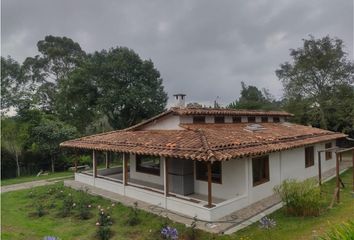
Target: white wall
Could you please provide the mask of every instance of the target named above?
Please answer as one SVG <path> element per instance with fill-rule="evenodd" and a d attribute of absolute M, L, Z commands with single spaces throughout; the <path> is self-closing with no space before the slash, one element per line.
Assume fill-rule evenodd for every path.
<path fill-rule="evenodd" d="M 164 181 L 164 171 L 163 173 L 164 167 L 164 159 L 162 158 L 160 158 L 160 176 L 138 172 L 136 170 L 136 155 L 134 154 L 130 154 L 130 170 L 129 175 L 130 173 L 130 178 L 136 179 L 140 180 L 157 184 L 163 185 Z"/>
<path fill-rule="evenodd" d="M 167 115 L 167 116 L 157 119 L 154 121 L 146 125 L 142 126 L 141 130 L 182 130 L 185 128 L 182 128 L 179 126 L 180 122 L 180 116 L 174 115 Z"/>
<path fill-rule="evenodd" d="M 244 159 L 233 159 L 222 163 L 222 184 L 212 183 L 212 196 L 223 199 L 230 199 L 244 194 L 246 190 L 246 186 L 245 182 L 246 176 L 246 165 Z M 207 182 L 198 180 L 197 180 L 195 176 L 194 183 L 194 187 L 195 193 L 206 195 L 208 194 L 207 186 Z M 196 176 L 196 173 L 193 174 Z"/>
<path fill-rule="evenodd" d="M 288 179 L 294 179 L 303 180 L 312 177 L 318 176 L 318 155 L 317 151 L 325 148 L 325 143 L 314 144 L 314 165 L 310 167 L 306 168 L 305 165 L 305 148 L 303 147 L 280 152 L 277 152 L 269 154 L 269 171 L 270 181 L 267 182 L 254 187 L 253 188 L 252 171 L 252 159 L 250 158 L 246 160 L 248 167 L 248 181 L 249 203 L 255 202 L 272 195 L 274 186 L 279 185 L 283 180 Z M 325 156 L 323 152 L 321 155 L 321 161 L 322 173 L 331 169 L 335 167 L 335 157 L 333 153 L 332 160 L 325 160 Z M 333 141 L 331 146 L 335 146 L 335 141 Z"/>

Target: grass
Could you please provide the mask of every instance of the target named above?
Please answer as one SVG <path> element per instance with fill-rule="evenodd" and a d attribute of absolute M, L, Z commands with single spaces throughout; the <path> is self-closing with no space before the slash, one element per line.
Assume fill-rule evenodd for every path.
<path fill-rule="evenodd" d="M 42 175 L 37 177 L 36 175 L 26 176 L 24 176 L 13 178 L 1 180 L 1 186 L 16 184 L 27 182 L 42 180 L 46 180 L 54 178 L 69 177 L 73 176 L 73 172 L 69 171 L 66 171 L 62 172 L 48 173 L 48 175 Z"/>
<path fill-rule="evenodd" d="M 1 239 L 41 239 L 47 235 L 59 236 L 62 240 L 69 239 L 95 239 L 95 235 L 97 216 L 97 206 L 100 205 L 104 207 L 112 205 L 110 201 L 96 196 L 87 196 L 93 206 L 91 210 L 91 218 L 87 220 L 79 220 L 76 214 L 64 218 L 58 217 L 58 210 L 62 200 L 57 195 L 59 190 L 63 190 L 65 195 L 71 193 L 75 198 L 78 193 L 71 189 L 63 187 L 62 183 L 58 183 L 54 185 L 39 187 L 32 189 L 6 193 L 2 194 L 2 228 Z M 263 230 L 259 228 L 258 222 L 234 234 L 219 236 L 203 232 L 199 232 L 199 236 L 197 239 L 205 240 L 214 239 L 224 240 L 257 239 L 270 239 L 269 236 L 274 240 L 299 239 L 315 239 L 314 236 L 321 234 L 330 228 L 333 224 L 342 222 L 353 218 L 354 210 L 354 199 L 351 193 L 352 189 L 350 184 L 352 177 L 352 171 L 346 171 L 342 176 L 343 182 L 347 183 L 346 188 L 341 190 L 341 204 L 334 204 L 334 208 L 325 211 L 318 217 L 294 217 L 286 216 L 282 209 L 268 216 L 276 221 L 277 225 L 274 229 L 270 230 L 269 235 Z M 118 204 L 113 209 L 111 215 L 114 222 L 112 228 L 114 234 L 111 240 L 128 239 L 160 239 L 159 231 L 165 219 L 161 217 L 139 210 L 138 215 L 141 221 L 137 226 L 128 226 L 127 221 L 131 208 Z M 323 185 L 323 196 L 327 203 L 331 201 L 336 180 L 332 180 Z M 32 204 L 39 201 L 44 204 L 46 214 L 42 217 L 34 217 L 29 214 L 35 211 L 35 206 Z M 185 236 L 188 230 L 184 225 L 170 222 L 168 224 L 177 228 L 181 236 Z M 32 192 L 35 197 L 30 197 L 29 192 Z M 47 193 L 51 191 L 54 193 Z"/>

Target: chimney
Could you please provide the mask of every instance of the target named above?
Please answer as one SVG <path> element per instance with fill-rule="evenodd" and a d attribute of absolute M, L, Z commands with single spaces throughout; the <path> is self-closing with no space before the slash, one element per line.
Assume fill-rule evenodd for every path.
<path fill-rule="evenodd" d="M 185 96 L 187 95 L 183 94 L 179 93 L 180 94 L 176 94 L 172 95 L 175 97 L 175 107 L 182 108 L 186 107 L 185 106 Z"/>

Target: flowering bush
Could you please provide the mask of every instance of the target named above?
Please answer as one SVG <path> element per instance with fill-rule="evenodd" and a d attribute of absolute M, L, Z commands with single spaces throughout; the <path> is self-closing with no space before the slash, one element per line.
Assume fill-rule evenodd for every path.
<path fill-rule="evenodd" d="M 72 211 L 73 207 L 75 207 L 72 195 L 70 193 L 64 197 L 62 205 L 60 209 L 60 211 L 59 215 L 62 217 L 66 217 L 70 215 Z"/>
<path fill-rule="evenodd" d="M 172 227 L 167 226 L 163 228 L 162 227 L 161 234 L 164 239 L 166 239 L 177 240 L 178 238 L 178 233 L 177 229 Z"/>
<path fill-rule="evenodd" d="M 108 211 L 107 211 L 103 208 L 100 207 L 102 206 L 98 206 L 99 213 L 99 217 L 97 223 L 96 221 L 96 226 L 98 227 L 97 231 L 97 235 L 100 240 L 107 240 L 111 237 L 112 233 L 111 232 L 110 227 L 112 224 L 112 220 L 110 215 Z M 109 211 L 109 208 L 108 209 Z"/>
<path fill-rule="evenodd" d="M 90 217 L 90 210 L 91 206 L 89 202 L 89 200 L 86 196 L 85 192 L 81 191 L 79 191 L 78 194 L 77 204 L 74 203 L 78 212 L 78 217 L 83 220 L 91 218 Z"/>

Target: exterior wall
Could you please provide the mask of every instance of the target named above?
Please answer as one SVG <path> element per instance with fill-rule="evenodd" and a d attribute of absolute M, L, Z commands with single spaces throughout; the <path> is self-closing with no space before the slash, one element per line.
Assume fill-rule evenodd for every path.
<path fill-rule="evenodd" d="M 230 199 L 235 198 L 242 195 L 246 192 L 246 186 L 245 182 L 246 176 L 246 162 L 242 159 L 233 159 L 229 161 L 222 162 L 222 184 L 212 183 L 212 192 L 213 196 L 218 198 L 225 199 Z M 194 183 L 194 191 L 199 194 L 206 195 L 208 194 L 207 183 L 206 181 L 200 181 L 195 178 Z M 196 173 L 193 174 L 196 176 Z"/>
<path fill-rule="evenodd" d="M 179 126 L 180 122 L 180 116 L 174 115 L 168 115 L 164 117 L 163 117 L 152 122 L 142 127 L 142 130 L 182 130 L 184 129 Z"/>
<path fill-rule="evenodd" d="M 253 188 L 252 169 L 252 159 L 248 159 L 246 160 L 248 167 L 248 193 L 249 203 L 253 203 L 260 200 L 273 194 L 273 190 L 274 186 L 279 185 L 283 180 L 288 179 L 294 179 L 303 180 L 309 178 L 318 176 L 318 155 L 317 151 L 325 148 L 325 143 L 314 144 L 314 165 L 310 167 L 306 168 L 305 165 L 305 147 L 297 148 L 285 151 L 273 153 L 269 154 L 269 172 L 270 180 L 267 182 L 254 187 Z M 321 164 L 322 172 L 327 171 L 335 167 L 335 158 L 334 153 L 331 160 L 325 160 L 325 154 L 321 152 Z M 335 146 L 335 141 L 333 141 L 331 145 Z"/>
<path fill-rule="evenodd" d="M 138 172 L 136 170 L 136 155 L 134 154 L 130 154 L 130 170 L 129 175 L 130 173 L 130 178 L 137 179 L 148 182 L 154 183 L 156 184 L 163 185 L 164 181 L 164 162 L 165 162 L 163 158 L 160 158 L 160 176 Z"/>
<path fill-rule="evenodd" d="M 181 124 L 189 124 L 193 123 L 193 117 L 191 116 L 180 116 L 180 120 Z"/>

